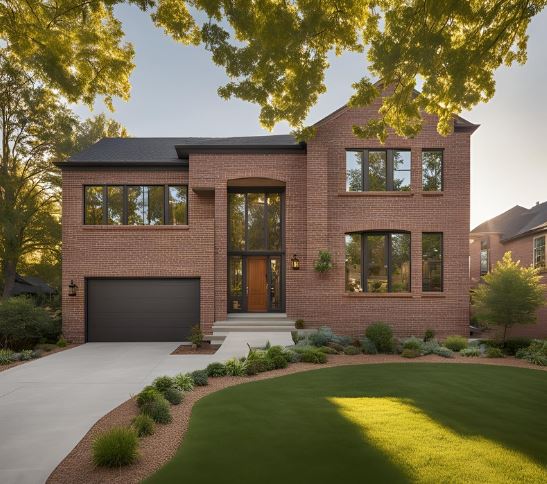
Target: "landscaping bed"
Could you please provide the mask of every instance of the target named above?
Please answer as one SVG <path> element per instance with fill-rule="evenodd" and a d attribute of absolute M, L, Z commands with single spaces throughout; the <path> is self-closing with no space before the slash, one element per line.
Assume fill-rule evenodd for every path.
<path fill-rule="evenodd" d="M 327 363 L 321 366 L 311 363 L 299 363 L 290 365 L 286 368 L 271 371 L 252 376 L 209 378 L 208 386 L 198 386 L 186 393 L 183 403 L 171 407 L 172 422 L 166 425 L 156 425 L 156 433 L 140 439 L 139 450 L 140 456 L 135 463 L 125 467 L 115 468 L 96 467 L 92 460 L 92 445 L 97 436 L 115 426 L 128 426 L 139 411 L 134 397 L 115 409 L 98 421 L 80 442 L 52 473 L 47 482 L 54 483 L 100 483 L 104 482 L 135 483 L 139 482 L 156 471 L 174 456 L 185 436 L 194 404 L 204 397 L 225 388 L 244 383 L 269 379 L 289 374 L 298 373 L 320 368 L 354 365 L 409 362 L 410 363 L 449 363 L 511 366 L 546 371 L 547 367 L 532 365 L 526 361 L 510 357 L 504 358 L 468 358 L 457 355 L 453 358 L 449 359 L 434 355 L 408 360 L 397 355 L 329 355 Z"/>
<path fill-rule="evenodd" d="M 214 354 L 219 349 L 220 345 L 212 345 L 208 342 L 204 342 L 198 347 L 194 348 L 190 345 L 181 345 L 176 348 L 170 355 L 191 355 L 210 354 Z"/>
<path fill-rule="evenodd" d="M 61 347 L 54 345 L 47 345 L 52 347 L 47 351 L 40 351 L 40 356 L 34 356 L 30 359 L 22 361 L 16 361 L 6 364 L 0 365 L 0 372 L 2 372 L 9 369 L 35 360 L 41 358 L 60 352 L 66 350 L 79 346 L 79 344 L 67 344 L 65 347 Z"/>

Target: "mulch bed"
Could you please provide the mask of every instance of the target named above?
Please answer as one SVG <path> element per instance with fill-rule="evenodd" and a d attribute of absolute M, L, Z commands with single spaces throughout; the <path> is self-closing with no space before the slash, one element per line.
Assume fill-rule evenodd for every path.
<path fill-rule="evenodd" d="M 205 342 L 198 348 L 193 349 L 191 345 L 181 345 L 174 350 L 170 355 L 191 355 L 210 354 L 214 354 L 219 349 L 220 345 L 212 345 L 208 342 Z"/>
<path fill-rule="evenodd" d="M 79 346 L 79 344 L 67 344 L 67 347 L 58 347 L 53 349 L 48 352 L 44 351 L 41 357 L 23 361 L 18 361 L 5 365 L 0 365 L 0 372 L 4 371 L 17 366 L 46 357 L 53 354 Z"/>
<path fill-rule="evenodd" d="M 193 405 L 204 396 L 228 387 L 244 383 L 278 377 L 284 375 L 328 367 L 348 365 L 388 363 L 435 363 L 480 364 L 519 367 L 542 371 L 546 371 L 547 367 L 532 365 L 525 361 L 511 357 L 495 359 L 457 357 L 448 359 L 434 355 L 430 355 L 414 359 L 405 359 L 397 355 L 357 355 L 353 356 L 339 355 L 329 355 L 329 361 L 323 365 L 303 363 L 291 364 L 288 368 L 269 372 L 250 377 L 232 377 L 210 378 L 208 386 L 195 388 L 192 392 L 187 393 L 182 404 L 170 407 L 173 418 L 172 423 L 167 425 L 156 425 L 156 433 L 140 440 L 140 457 L 137 463 L 120 469 L 109 469 L 95 467 L 91 459 L 92 453 L 91 449 L 93 441 L 98 434 L 115 426 L 130 424 L 133 417 L 137 415 L 138 409 L 134 398 L 126 401 L 99 420 L 51 474 L 47 482 L 68 484 L 79 483 L 138 483 L 156 471 L 172 458 L 183 441 L 189 422 Z"/>

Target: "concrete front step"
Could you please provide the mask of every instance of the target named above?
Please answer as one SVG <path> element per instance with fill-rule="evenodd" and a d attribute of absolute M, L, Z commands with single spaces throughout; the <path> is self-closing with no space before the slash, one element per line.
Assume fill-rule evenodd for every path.
<path fill-rule="evenodd" d="M 208 335 L 204 335 L 204 339 L 205 341 L 209 341 L 212 345 L 219 345 L 223 343 L 226 337 L 226 335 L 220 335 L 210 334 Z"/>
<path fill-rule="evenodd" d="M 260 319 L 260 320 L 265 319 L 287 319 L 287 313 L 227 313 L 227 319 L 230 320 Z"/>
<path fill-rule="evenodd" d="M 214 336 L 226 336 L 232 332 L 252 332 L 256 333 L 267 332 L 283 332 L 288 333 L 295 330 L 294 327 L 290 327 L 286 326 L 282 327 L 278 326 L 262 326 L 224 326 L 219 328 L 215 327 L 213 328 Z"/>
<path fill-rule="evenodd" d="M 285 319 L 275 319 L 259 320 L 253 319 L 237 320 L 228 320 L 218 321 L 214 322 L 213 327 L 214 328 L 221 326 L 239 326 L 243 327 L 254 326 L 269 326 L 292 327 L 296 324 L 294 323 L 296 322 Z"/>

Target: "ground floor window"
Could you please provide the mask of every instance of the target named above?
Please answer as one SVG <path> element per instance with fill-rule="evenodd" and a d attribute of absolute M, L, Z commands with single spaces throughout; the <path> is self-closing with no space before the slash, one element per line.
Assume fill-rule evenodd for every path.
<path fill-rule="evenodd" d="M 368 292 L 375 293 L 398 292 L 410 292 L 410 262 L 411 258 L 410 245 L 410 234 L 393 232 L 387 233 L 379 232 L 346 233 L 345 289 L 349 292 Z"/>
<path fill-rule="evenodd" d="M 443 292 L 443 233 L 422 233 L 422 290 L 425 292 Z"/>
<path fill-rule="evenodd" d="M 488 241 L 486 240 L 482 240 L 481 242 L 480 259 L 480 275 L 482 276 L 488 273 L 489 269 L 489 256 Z"/>
<path fill-rule="evenodd" d="M 534 267 L 542 269 L 546 269 L 546 235 L 536 237 L 534 240 L 533 255 L 533 261 Z"/>

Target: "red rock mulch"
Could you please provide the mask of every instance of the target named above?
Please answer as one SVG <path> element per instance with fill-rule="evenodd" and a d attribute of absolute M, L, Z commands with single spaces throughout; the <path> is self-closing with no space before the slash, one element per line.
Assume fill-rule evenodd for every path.
<path fill-rule="evenodd" d="M 288 368 L 264 373 L 251 377 L 234 377 L 210 378 L 208 386 L 195 388 L 192 392 L 187 393 L 181 405 L 171 407 L 173 422 L 167 425 L 157 425 L 155 434 L 141 439 L 139 449 L 140 457 L 137 463 L 121 469 L 109 469 L 94 467 L 91 458 L 91 448 L 94 438 L 102 432 L 118 425 L 130 425 L 132 418 L 139 413 L 134 398 L 126 401 L 99 420 L 52 473 L 47 482 L 51 484 L 56 483 L 68 484 L 85 483 L 137 483 L 149 476 L 172 458 L 181 443 L 187 430 L 193 405 L 203 397 L 224 388 L 244 383 L 278 377 L 289 374 L 329 367 L 362 364 L 393 363 L 408 363 L 417 364 L 422 363 L 481 364 L 527 368 L 546 372 L 547 367 L 536 366 L 515 358 L 502 358 L 496 359 L 455 357 L 448 359 L 433 355 L 412 359 L 405 359 L 397 355 L 359 355 L 351 356 L 330 354 L 328 364 L 318 365 L 304 363 L 292 364 Z"/>

